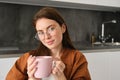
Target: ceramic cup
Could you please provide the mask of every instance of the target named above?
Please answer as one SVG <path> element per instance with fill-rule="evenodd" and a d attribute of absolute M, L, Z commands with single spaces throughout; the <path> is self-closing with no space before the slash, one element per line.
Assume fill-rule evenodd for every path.
<path fill-rule="evenodd" d="M 43 78 L 47 77 L 51 74 L 52 70 L 52 68 L 53 60 L 51 56 L 38 56 L 37 58 L 36 56 L 37 63 L 38 61 L 37 68 L 37 69 L 35 73 L 34 74 L 35 77 L 38 78 Z"/>

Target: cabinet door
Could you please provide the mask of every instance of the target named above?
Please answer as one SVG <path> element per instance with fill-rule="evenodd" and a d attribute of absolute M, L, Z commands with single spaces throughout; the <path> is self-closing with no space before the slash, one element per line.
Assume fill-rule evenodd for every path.
<path fill-rule="evenodd" d="M 84 53 L 84 54 L 86 57 L 88 62 L 88 66 L 92 79 L 93 80 L 120 80 L 120 61 L 119 63 L 120 59 L 120 52 L 119 51 L 117 52 L 102 52 L 88 53 Z"/>
<path fill-rule="evenodd" d="M 5 80 L 5 78 L 8 72 L 18 58 L 19 57 L 16 57 L 12 58 L 0 58 L 0 80 Z"/>
<path fill-rule="evenodd" d="M 120 52 L 111 52 L 109 55 L 109 65 L 108 70 L 109 68 L 109 74 L 108 72 L 109 76 L 109 80 L 120 80 Z"/>
<path fill-rule="evenodd" d="M 103 6 L 116 7 L 120 7 L 120 0 L 55 0 L 58 1 L 68 2 L 75 3 L 85 4 L 96 5 Z"/>

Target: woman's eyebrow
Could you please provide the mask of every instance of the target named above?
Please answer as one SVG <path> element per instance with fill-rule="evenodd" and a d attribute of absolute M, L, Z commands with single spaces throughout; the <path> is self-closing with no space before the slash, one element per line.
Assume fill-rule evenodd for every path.
<path fill-rule="evenodd" d="M 55 25 L 51 24 L 45 28 L 48 29 L 52 26 L 53 26 Z M 37 32 L 42 31 L 44 30 L 37 30 Z"/>
<path fill-rule="evenodd" d="M 43 30 L 37 30 L 37 32 L 41 32 Z"/>
<path fill-rule="evenodd" d="M 48 26 L 47 29 L 51 27 L 52 26 L 54 26 L 52 24 Z"/>

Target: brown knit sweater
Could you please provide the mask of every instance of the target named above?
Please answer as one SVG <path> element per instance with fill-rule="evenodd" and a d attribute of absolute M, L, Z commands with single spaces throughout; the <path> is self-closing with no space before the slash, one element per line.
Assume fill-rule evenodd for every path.
<path fill-rule="evenodd" d="M 91 80 L 90 75 L 88 69 L 88 64 L 85 57 L 80 51 L 76 50 L 66 49 L 61 57 L 61 59 L 64 63 L 66 67 L 64 71 L 65 77 L 66 75 L 67 80 Z M 21 56 L 15 63 L 8 73 L 6 77 L 6 80 L 28 80 L 27 69 L 27 60 L 29 56 L 34 54 L 35 51 L 31 51 L 29 52 L 28 52 Z"/>

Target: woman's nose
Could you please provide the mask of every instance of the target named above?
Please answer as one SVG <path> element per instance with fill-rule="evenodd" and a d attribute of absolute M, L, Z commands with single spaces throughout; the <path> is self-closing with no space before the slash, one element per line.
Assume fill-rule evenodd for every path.
<path fill-rule="evenodd" d="M 44 36 L 45 38 L 46 39 L 50 39 L 51 36 L 50 33 L 46 32 Z"/>

